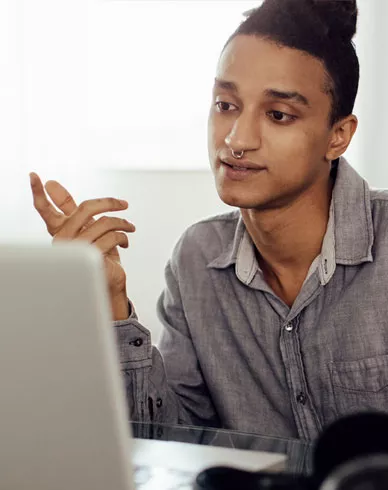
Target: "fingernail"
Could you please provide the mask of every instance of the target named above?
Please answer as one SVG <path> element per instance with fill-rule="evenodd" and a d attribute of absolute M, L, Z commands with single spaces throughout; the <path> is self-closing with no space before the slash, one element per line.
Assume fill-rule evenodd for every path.
<path fill-rule="evenodd" d="M 128 202 L 124 200 L 119 199 L 121 200 L 119 200 L 120 204 L 124 207 L 127 207 L 128 206 Z"/>

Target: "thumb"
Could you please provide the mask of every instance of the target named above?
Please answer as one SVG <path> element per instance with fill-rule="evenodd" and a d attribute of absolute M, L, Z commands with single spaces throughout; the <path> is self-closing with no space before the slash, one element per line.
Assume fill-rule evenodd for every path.
<path fill-rule="evenodd" d="M 78 208 L 73 198 L 67 190 L 57 181 L 52 180 L 45 183 L 45 189 L 47 193 L 53 202 L 65 215 L 69 216 Z"/>

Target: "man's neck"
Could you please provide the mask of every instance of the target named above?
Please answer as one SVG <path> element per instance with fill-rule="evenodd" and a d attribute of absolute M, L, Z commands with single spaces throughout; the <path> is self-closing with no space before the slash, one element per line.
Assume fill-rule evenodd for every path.
<path fill-rule="evenodd" d="M 327 179 L 307 191 L 288 207 L 268 210 L 241 209 L 242 216 L 246 227 L 256 247 L 259 264 L 267 282 L 278 296 L 291 306 L 298 295 L 312 262 L 320 253 L 323 240 L 327 227 L 333 184 L 331 179 Z"/>

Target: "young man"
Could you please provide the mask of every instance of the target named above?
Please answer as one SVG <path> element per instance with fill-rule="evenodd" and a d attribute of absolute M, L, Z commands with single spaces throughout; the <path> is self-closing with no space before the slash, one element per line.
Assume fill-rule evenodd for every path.
<path fill-rule="evenodd" d="M 92 221 L 93 215 L 126 207 L 115 199 L 92 200 L 77 206 L 66 190 L 55 182 L 46 183 L 46 191 L 64 214 L 54 211 L 36 174 L 31 177 L 35 205 L 55 239 L 83 239 L 96 244 L 105 255 L 112 304 L 132 419 L 214 426 L 273 435 L 312 439 L 331 421 L 353 411 L 388 408 L 388 307 L 383 283 L 388 273 L 388 193 L 373 191 L 342 157 L 358 125 L 352 112 L 359 79 L 358 60 L 351 40 L 356 28 L 357 10 L 354 0 L 266 0 L 261 8 L 254 10 L 228 41 L 219 59 L 209 119 L 209 156 L 220 199 L 239 210 L 197 223 L 185 232 L 166 268 L 166 287 L 157 305 L 164 330 L 159 349 L 152 347 L 149 332 L 139 323 L 132 305 L 128 306 L 124 275 L 115 246 L 127 246 L 126 232 L 134 231 L 133 225 L 114 217 Z"/>

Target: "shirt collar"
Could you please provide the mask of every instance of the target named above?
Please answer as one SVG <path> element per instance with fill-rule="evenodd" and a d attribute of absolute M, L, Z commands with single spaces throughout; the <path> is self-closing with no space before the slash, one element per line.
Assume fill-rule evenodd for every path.
<path fill-rule="evenodd" d="M 341 157 L 338 164 L 337 173 L 331 201 L 329 219 L 320 254 L 313 263 L 308 274 L 307 278 L 318 268 L 321 285 L 327 284 L 334 273 L 337 264 L 352 265 L 373 261 L 371 249 L 374 240 L 369 188 L 366 182 L 349 164 L 345 158 Z M 219 256 L 207 265 L 211 268 L 226 268 L 236 263 L 236 275 L 244 284 L 249 284 L 259 269 L 255 253 L 255 247 L 246 229 L 240 213 L 233 240 Z"/>
<path fill-rule="evenodd" d="M 333 199 L 335 226 L 335 252 L 337 264 L 350 265 L 356 265 L 365 262 L 373 262 L 372 247 L 374 239 L 372 216 L 369 187 L 367 183 L 348 163 L 345 158 L 341 157 L 338 165 L 337 176 L 333 191 L 332 201 Z"/>
<path fill-rule="evenodd" d="M 252 280 L 259 268 L 255 252 L 255 247 L 251 238 L 247 231 L 240 212 L 233 241 L 229 245 L 219 256 L 208 264 L 209 268 L 223 269 L 235 264 L 236 274 L 239 280 L 248 285 Z"/>
<path fill-rule="evenodd" d="M 223 252 L 218 256 L 214 260 L 207 264 L 207 267 L 212 268 L 216 268 L 221 269 L 226 268 L 235 263 L 236 263 L 238 253 L 244 236 L 247 232 L 240 212 L 238 211 L 239 216 L 234 236 L 233 241 L 228 244 Z"/>
<path fill-rule="evenodd" d="M 323 240 L 321 251 L 321 253 L 316 257 L 311 265 L 306 278 L 304 282 L 306 282 L 313 273 L 318 269 L 319 280 L 322 285 L 326 285 L 334 274 L 336 267 L 335 237 L 334 201 L 332 198 L 329 213 L 329 218 L 326 231 Z"/>

